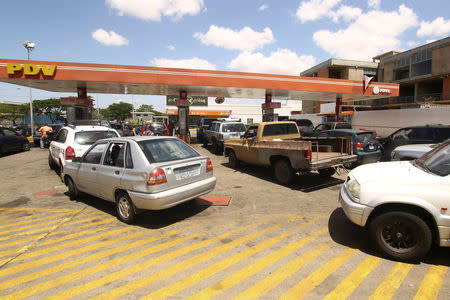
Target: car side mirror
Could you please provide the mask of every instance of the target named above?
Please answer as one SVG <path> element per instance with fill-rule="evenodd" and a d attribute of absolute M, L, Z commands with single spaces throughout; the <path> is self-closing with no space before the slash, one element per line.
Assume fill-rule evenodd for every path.
<path fill-rule="evenodd" d="M 72 157 L 72 162 L 79 163 L 83 162 L 82 161 L 82 157 L 74 157 L 73 159 Z"/>

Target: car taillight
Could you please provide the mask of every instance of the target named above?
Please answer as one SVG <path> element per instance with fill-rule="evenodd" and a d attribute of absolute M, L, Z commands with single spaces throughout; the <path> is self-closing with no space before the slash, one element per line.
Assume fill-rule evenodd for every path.
<path fill-rule="evenodd" d="M 212 163 L 210 159 L 207 159 L 206 168 L 206 172 L 214 171 L 213 170 L 213 168 Z"/>
<path fill-rule="evenodd" d="M 164 170 L 160 168 L 155 168 L 157 169 L 152 170 L 150 174 L 149 178 L 147 182 L 148 185 L 155 185 L 165 183 L 167 182 L 167 179 Z"/>
<path fill-rule="evenodd" d="M 306 150 L 305 152 L 304 150 L 304 155 L 305 159 L 311 160 L 312 158 L 312 150 Z"/>
<path fill-rule="evenodd" d="M 65 151 L 65 159 L 68 160 L 72 160 L 73 157 L 75 157 L 75 153 L 74 149 L 70 146 L 68 146 Z"/>
<path fill-rule="evenodd" d="M 359 150 L 363 150 L 364 149 L 362 144 L 359 142 L 356 143 L 356 148 Z"/>

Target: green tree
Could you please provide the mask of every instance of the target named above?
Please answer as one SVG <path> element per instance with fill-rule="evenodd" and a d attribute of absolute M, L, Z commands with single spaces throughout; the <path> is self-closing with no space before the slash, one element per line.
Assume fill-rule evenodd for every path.
<path fill-rule="evenodd" d="M 120 103 L 114 103 L 108 106 L 107 110 L 108 109 L 110 113 L 110 118 L 122 121 L 126 119 L 127 118 L 131 117 L 132 108 L 132 104 L 127 103 L 123 102 L 118 102 Z"/>
<path fill-rule="evenodd" d="M 12 104 L 0 104 L 0 118 L 6 119 L 12 121 L 14 125 L 15 123 L 16 125 L 16 120 L 19 118 L 24 118 L 29 111 L 29 105 L 27 104 L 16 105 Z"/>
<path fill-rule="evenodd" d="M 54 124 L 56 120 L 62 117 L 62 115 L 66 112 L 67 108 L 67 105 L 64 105 L 60 103 L 60 99 L 58 98 L 49 98 L 51 99 L 38 100 L 34 100 L 33 103 L 33 112 L 35 113 L 48 115 L 52 121 Z"/>
<path fill-rule="evenodd" d="M 157 116 L 161 116 L 165 115 L 164 113 L 157 111 L 154 109 L 153 105 L 142 104 L 137 110 L 139 112 L 152 112 Z"/>

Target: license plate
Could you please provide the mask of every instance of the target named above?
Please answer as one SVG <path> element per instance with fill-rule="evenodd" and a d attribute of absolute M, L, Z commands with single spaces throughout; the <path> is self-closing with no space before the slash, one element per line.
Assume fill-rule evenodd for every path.
<path fill-rule="evenodd" d="M 374 150 L 374 148 L 375 150 L 374 145 L 369 145 L 369 149 L 372 150 Z"/>
<path fill-rule="evenodd" d="M 200 168 L 196 167 L 196 168 L 189 169 L 187 170 L 179 171 L 175 173 L 175 176 L 177 180 L 181 180 L 199 175 L 200 173 Z"/>

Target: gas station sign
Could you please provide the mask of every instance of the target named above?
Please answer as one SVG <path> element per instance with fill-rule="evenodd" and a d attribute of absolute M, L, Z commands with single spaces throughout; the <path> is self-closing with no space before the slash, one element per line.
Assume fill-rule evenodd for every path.
<path fill-rule="evenodd" d="M 44 76 L 54 76 L 56 71 L 56 65 L 45 65 L 25 64 L 11 63 L 7 63 L 7 73 L 11 75 L 13 75 L 19 72 L 23 72 L 24 75 L 38 75 L 41 71 Z"/>
<path fill-rule="evenodd" d="M 190 106 L 208 106 L 208 97 L 194 96 L 188 96 L 187 99 L 189 103 Z M 170 95 L 166 96 L 166 105 L 170 105 L 175 106 L 176 104 L 176 102 L 179 98 L 179 96 L 173 96 Z"/>

